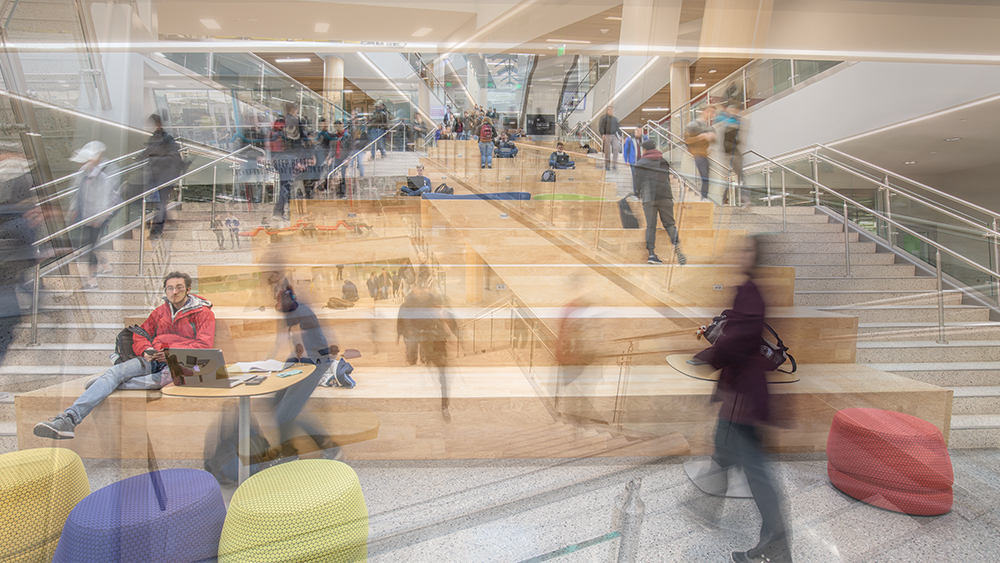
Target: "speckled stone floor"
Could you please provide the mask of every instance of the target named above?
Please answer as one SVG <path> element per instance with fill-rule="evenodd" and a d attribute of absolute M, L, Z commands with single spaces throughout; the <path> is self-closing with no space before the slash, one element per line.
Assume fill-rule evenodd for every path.
<path fill-rule="evenodd" d="M 525 562 L 529 561 L 604 562 L 615 559 L 622 538 L 614 537 L 616 505 L 630 480 L 642 478 L 640 497 L 645 504 L 645 515 L 638 535 L 638 561 L 729 561 L 729 552 L 754 545 L 760 520 L 752 500 L 712 498 L 698 490 L 685 475 L 682 465 L 689 457 L 664 458 L 604 458 L 569 460 L 347 461 L 359 474 L 370 514 L 369 560 L 373 562 Z M 955 501 L 952 511 L 940 517 L 913 517 L 876 508 L 853 499 L 832 488 L 827 478 L 824 454 L 789 454 L 773 458 L 771 467 L 785 499 L 785 516 L 793 532 L 793 554 L 797 562 L 913 562 L 988 561 L 1000 554 L 1000 449 L 951 451 L 955 474 Z M 147 471 L 147 462 L 84 460 L 94 490 L 113 481 Z M 187 461 L 159 461 L 158 467 L 197 467 L 200 463 Z M 229 498 L 235 487 L 226 487 L 223 492 Z"/>

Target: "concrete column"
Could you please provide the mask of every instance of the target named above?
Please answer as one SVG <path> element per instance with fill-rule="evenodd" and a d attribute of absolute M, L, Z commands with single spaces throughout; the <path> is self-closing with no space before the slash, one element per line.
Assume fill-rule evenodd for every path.
<path fill-rule="evenodd" d="M 329 56 L 324 58 L 324 96 L 333 103 L 339 107 L 343 107 L 344 71 L 344 62 L 342 58 L 334 56 Z"/>
<path fill-rule="evenodd" d="M 677 60 L 670 65 L 670 105 L 671 109 L 680 108 L 691 99 L 690 76 L 690 63 L 686 60 Z M 676 134 L 680 134 L 680 131 L 672 131 Z"/>
<path fill-rule="evenodd" d="M 483 288 L 485 280 L 483 261 L 475 250 L 471 245 L 466 244 L 465 255 L 466 280 L 465 284 L 466 296 L 466 301 L 470 303 L 480 303 L 483 298 Z"/>
<path fill-rule="evenodd" d="M 670 65 L 671 104 L 671 108 L 678 108 L 689 101 L 691 97 L 690 92 L 690 63 L 686 60 L 677 60 Z"/>

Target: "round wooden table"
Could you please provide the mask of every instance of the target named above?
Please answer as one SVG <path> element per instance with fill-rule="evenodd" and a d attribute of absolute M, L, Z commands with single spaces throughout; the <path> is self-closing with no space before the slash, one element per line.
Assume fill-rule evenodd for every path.
<path fill-rule="evenodd" d="M 240 460 L 238 464 L 238 483 L 242 484 L 249 476 L 250 397 L 274 393 L 287 388 L 309 377 L 317 367 L 312 364 L 295 364 L 285 369 L 275 373 L 261 372 L 263 374 L 268 373 L 267 379 L 259 385 L 251 385 L 241 384 L 234 387 L 210 386 L 179 386 L 169 385 L 160 390 L 163 395 L 183 397 L 239 398 L 238 447 L 238 456 Z M 239 378 L 251 374 L 238 371 L 230 371 L 230 378 Z M 278 377 L 279 374 L 296 369 L 303 373 L 285 377 Z"/>

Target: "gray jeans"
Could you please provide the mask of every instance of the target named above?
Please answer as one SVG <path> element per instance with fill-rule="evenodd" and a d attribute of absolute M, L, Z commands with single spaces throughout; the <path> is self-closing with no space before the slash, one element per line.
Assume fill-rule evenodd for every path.
<path fill-rule="evenodd" d="M 674 206 L 673 199 L 667 199 L 665 198 L 643 203 L 643 209 L 646 222 L 646 247 L 650 255 L 654 254 L 656 240 L 657 216 L 659 217 L 672 242 L 676 246 L 680 242 L 673 215 L 673 210 Z"/>
<path fill-rule="evenodd" d="M 66 411 L 77 425 L 95 408 L 117 389 L 128 390 L 153 390 L 161 388 L 161 381 L 160 372 L 168 366 L 164 363 L 148 361 L 142 358 L 137 357 L 112 367 L 105 371 Z"/>
<path fill-rule="evenodd" d="M 605 169 L 611 169 L 611 166 L 617 169 L 618 155 L 621 151 L 621 145 L 617 135 L 604 135 L 602 140 L 603 144 L 605 160 Z"/>
<path fill-rule="evenodd" d="M 780 511 L 780 500 L 767 466 L 760 438 L 756 428 L 752 426 L 730 422 L 720 417 L 715 437 L 715 451 L 712 458 L 718 465 L 725 469 L 733 465 L 742 466 L 755 502 L 762 517 L 760 536 L 761 542 L 765 543 L 785 533 L 785 526 Z"/>

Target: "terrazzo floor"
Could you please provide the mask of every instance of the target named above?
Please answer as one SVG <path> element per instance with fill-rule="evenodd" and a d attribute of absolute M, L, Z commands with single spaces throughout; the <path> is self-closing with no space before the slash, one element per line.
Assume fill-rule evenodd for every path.
<path fill-rule="evenodd" d="M 646 507 L 638 538 L 638 562 L 729 562 L 729 552 L 753 546 L 761 521 L 752 500 L 709 497 L 687 479 L 682 466 L 690 457 L 663 458 L 615 458 L 520 460 L 406 461 L 346 460 L 359 475 L 370 514 L 369 562 L 601 562 L 614 561 L 622 538 L 615 537 L 616 496 L 621 501 L 627 482 L 641 477 L 640 496 Z M 952 511 L 940 517 L 913 517 L 876 508 L 841 494 L 827 480 L 825 454 L 789 454 L 773 457 L 771 467 L 785 500 L 785 516 L 793 532 L 793 555 L 797 562 L 957 562 L 994 560 L 1000 552 L 1000 449 L 951 451 L 955 475 L 955 499 Z M 119 479 L 149 470 L 146 461 L 84 460 L 93 490 Z M 157 467 L 198 467 L 200 462 L 160 460 Z M 225 487 L 223 492 L 228 500 L 236 487 Z"/>

